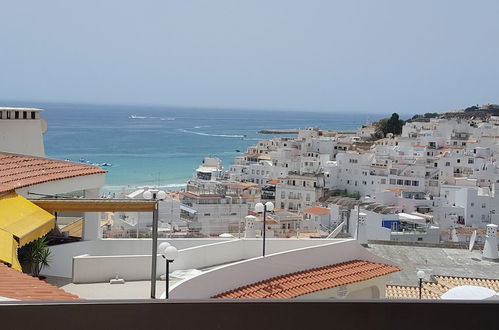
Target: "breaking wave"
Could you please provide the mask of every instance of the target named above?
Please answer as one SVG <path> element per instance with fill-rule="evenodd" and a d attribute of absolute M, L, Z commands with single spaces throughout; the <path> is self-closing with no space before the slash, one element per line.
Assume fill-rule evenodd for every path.
<path fill-rule="evenodd" d="M 177 118 L 171 117 L 151 117 L 143 116 L 131 115 L 130 114 L 129 119 L 158 119 L 164 121 L 172 121 L 176 119 Z"/>

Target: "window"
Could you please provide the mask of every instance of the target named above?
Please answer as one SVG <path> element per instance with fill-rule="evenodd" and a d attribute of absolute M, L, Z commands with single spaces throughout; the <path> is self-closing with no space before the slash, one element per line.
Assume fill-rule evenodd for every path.
<path fill-rule="evenodd" d="M 474 206 L 474 202 L 471 202 L 470 205 L 472 208 Z"/>
<path fill-rule="evenodd" d="M 460 163 L 462 161 L 459 159 L 457 159 L 457 163 Z"/>
<path fill-rule="evenodd" d="M 386 184 L 386 179 L 381 179 L 381 184 Z"/>
<path fill-rule="evenodd" d="M 285 193 L 283 190 L 281 193 L 281 199 L 285 199 Z"/>
<path fill-rule="evenodd" d="M 310 195 L 308 192 L 306 195 L 306 201 L 310 201 Z"/>
<path fill-rule="evenodd" d="M 473 158 L 469 158 L 468 160 L 468 164 L 474 164 L 474 159 Z"/>
<path fill-rule="evenodd" d="M 445 166 L 449 167 L 447 166 L 450 166 L 450 162 L 446 162 L 445 165 Z"/>
<path fill-rule="evenodd" d="M 392 185 L 396 184 L 396 179 L 389 179 L 389 183 Z"/>
<path fill-rule="evenodd" d="M 210 216 L 210 213 L 204 213 L 204 216 Z"/>
<path fill-rule="evenodd" d="M 412 186 L 419 186 L 419 181 L 412 181 Z"/>
<path fill-rule="evenodd" d="M 403 185 L 403 180 L 399 179 L 397 179 L 397 185 Z"/>
<path fill-rule="evenodd" d="M 36 113 L 35 112 L 31 112 L 31 119 L 35 119 L 36 117 Z"/>
<path fill-rule="evenodd" d="M 19 119 L 19 111 L 15 111 L 15 119 Z"/>
<path fill-rule="evenodd" d="M 472 218 L 473 220 L 474 216 L 473 213 L 472 215 L 471 213 L 470 218 Z"/>
<path fill-rule="evenodd" d="M 486 208 L 486 203 L 482 203 L 482 208 Z"/>
<path fill-rule="evenodd" d="M 418 237 L 417 240 L 418 241 L 423 241 L 423 238 L 422 237 Z"/>
<path fill-rule="evenodd" d="M 23 111 L 23 119 L 27 119 L 27 112 L 25 111 Z"/>
<path fill-rule="evenodd" d="M 411 184 L 411 180 L 405 180 L 405 185 L 406 185 L 410 186 Z"/>

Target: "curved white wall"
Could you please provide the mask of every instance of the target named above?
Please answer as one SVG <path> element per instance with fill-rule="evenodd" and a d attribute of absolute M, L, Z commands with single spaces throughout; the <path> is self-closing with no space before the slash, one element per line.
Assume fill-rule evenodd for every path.
<path fill-rule="evenodd" d="M 325 266 L 357 259 L 394 265 L 392 261 L 376 256 L 358 244 L 356 240 L 350 239 L 348 240 L 319 240 L 324 244 L 313 246 L 304 247 L 293 250 L 272 254 L 265 257 L 258 257 L 217 268 L 194 277 L 180 282 L 173 286 L 170 292 L 170 297 L 178 299 L 207 299 L 215 295 L 229 290 L 284 274 Z"/>

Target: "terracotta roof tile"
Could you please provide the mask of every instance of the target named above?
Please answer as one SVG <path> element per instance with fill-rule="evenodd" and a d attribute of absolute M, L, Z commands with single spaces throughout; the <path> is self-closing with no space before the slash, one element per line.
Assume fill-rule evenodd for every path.
<path fill-rule="evenodd" d="M 3 297 L 20 300 L 70 300 L 81 299 L 77 296 L 69 293 L 57 287 L 36 278 L 20 272 L 9 267 L 2 263 L 0 263 L 0 296 Z"/>
<path fill-rule="evenodd" d="M 102 174 L 107 172 L 96 166 L 47 158 L 31 156 L 0 152 L 0 193 L 11 191 L 17 189 L 46 182 L 70 178 L 80 176 L 98 174 Z"/>
<path fill-rule="evenodd" d="M 499 279 L 486 279 L 478 278 L 458 277 L 434 275 L 433 278 L 436 282 L 422 282 L 422 299 L 440 299 L 441 295 L 442 295 L 449 290 L 455 287 L 463 285 L 472 285 L 485 287 L 499 292 Z M 389 299 L 419 299 L 419 287 L 392 285 L 387 285 L 386 290 L 386 297 Z"/>
<path fill-rule="evenodd" d="M 354 260 L 347 262 L 316 268 L 283 275 L 228 291 L 214 296 L 214 298 L 292 298 L 318 291 L 362 281 L 400 271 L 400 268 L 384 264 L 358 260 Z"/>
<path fill-rule="evenodd" d="M 331 209 L 317 206 L 314 206 L 304 210 L 305 213 L 309 213 L 317 215 L 324 215 L 329 213 Z"/>

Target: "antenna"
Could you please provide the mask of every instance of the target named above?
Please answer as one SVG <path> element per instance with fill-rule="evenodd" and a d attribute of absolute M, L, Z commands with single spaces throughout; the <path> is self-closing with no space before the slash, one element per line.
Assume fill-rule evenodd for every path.
<path fill-rule="evenodd" d="M 468 248 L 470 252 L 471 252 L 474 246 L 476 239 L 477 235 L 477 231 L 475 231 L 477 230 L 473 231 L 472 235 L 471 235 L 469 244 L 469 248 Z"/>

